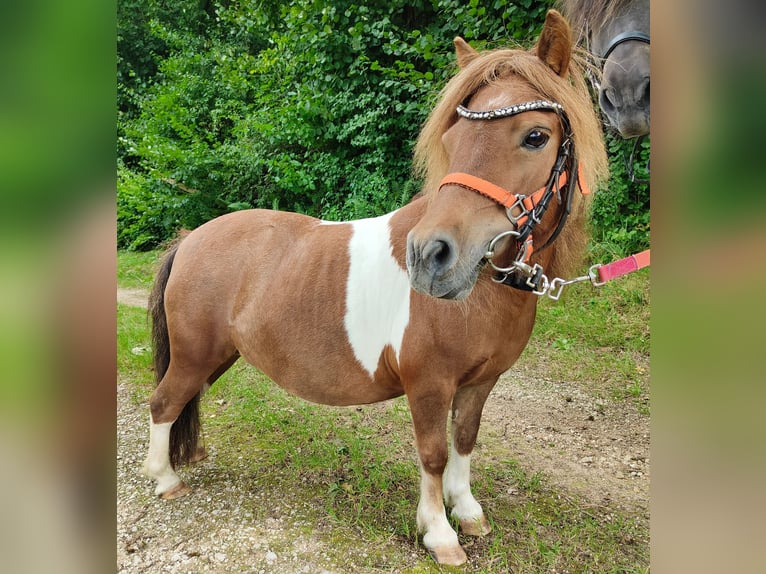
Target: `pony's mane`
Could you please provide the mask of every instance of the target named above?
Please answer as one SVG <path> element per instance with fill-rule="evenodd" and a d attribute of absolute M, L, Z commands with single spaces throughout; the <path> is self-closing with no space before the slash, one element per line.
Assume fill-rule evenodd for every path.
<path fill-rule="evenodd" d="M 588 26 L 592 29 L 596 29 L 600 28 L 608 21 L 612 19 L 617 15 L 626 12 L 628 5 L 635 0 L 558 0 L 557 5 L 563 15 L 570 23 L 572 29 L 580 33 Z"/>
<path fill-rule="evenodd" d="M 584 51 L 575 49 L 569 64 L 568 79 L 558 76 L 531 51 L 516 49 L 497 49 L 482 52 L 454 76 L 441 91 L 438 102 L 432 111 L 420 134 L 415 147 L 414 170 L 424 181 L 423 191 L 425 195 L 435 195 L 440 181 L 447 174 L 449 159 L 442 143 L 442 136 L 458 119 L 455 108 L 483 86 L 502 82 L 514 77 L 523 81 L 539 92 L 540 97 L 560 103 L 568 116 L 572 130 L 576 156 L 580 163 L 584 182 L 594 191 L 609 174 L 600 121 L 595 111 L 585 80 L 585 70 L 588 66 Z M 546 270 L 550 277 L 570 272 L 578 265 L 587 240 L 586 227 L 586 203 L 577 192 L 569 221 L 553 246 L 556 253 L 551 268 Z"/>

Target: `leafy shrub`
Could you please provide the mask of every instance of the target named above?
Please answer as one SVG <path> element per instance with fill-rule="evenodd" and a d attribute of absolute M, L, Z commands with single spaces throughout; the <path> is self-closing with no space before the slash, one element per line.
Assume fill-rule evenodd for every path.
<path fill-rule="evenodd" d="M 181 226 L 194 227 L 225 212 L 253 207 L 293 210 L 333 220 L 375 216 L 401 206 L 420 188 L 410 173 L 412 146 L 440 88 L 455 71 L 452 39 L 459 34 L 480 49 L 532 41 L 538 34 L 551 0 L 498 0 L 481 6 L 479 0 L 398 0 L 360 4 L 349 0 L 297 0 L 289 4 L 260 0 L 213 0 L 203 3 L 168 3 L 157 0 L 123 0 L 118 15 L 119 158 L 118 219 L 120 247 L 143 250 L 166 240 Z M 598 199 L 593 223 L 602 240 L 630 244 L 640 240 L 640 222 L 627 221 L 623 205 L 632 201 L 630 188 L 616 182 Z"/>
<path fill-rule="evenodd" d="M 117 217 L 118 247 L 138 251 L 152 248 L 170 236 L 175 230 L 176 221 L 173 215 L 175 197 L 145 176 L 131 172 L 121 167 L 118 172 Z"/>
<path fill-rule="evenodd" d="M 649 247 L 650 216 L 648 174 L 650 145 L 648 139 L 642 140 L 636 148 L 636 140 L 625 140 L 608 132 L 606 138 L 610 167 L 610 178 L 606 188 L 600 190 L 595 194 L 591 214 L 591 228 L 593 244 L 592 258 L 599 259 L 622 257 L 639 252 Z M 631 179 L 631 168 L 635 177 Z"/>

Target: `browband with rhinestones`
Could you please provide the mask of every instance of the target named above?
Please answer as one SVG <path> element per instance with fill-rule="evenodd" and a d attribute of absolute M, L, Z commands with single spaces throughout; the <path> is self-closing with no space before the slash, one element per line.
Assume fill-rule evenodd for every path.
<path fill-rule="evenodd" d="M 507 107 L 495 109 L 487 111 L 476 111 L 470 110 L 461 105 L 457 107 L 456 112 L 462 117 L 473 120 L 479 120 L 501 118 L 511 116 L 523 112 L 537 110 L 548 110 L 558 112 L 563 112 L 563 106 L 558 103 L 546 100 L 536 100 Z"/>

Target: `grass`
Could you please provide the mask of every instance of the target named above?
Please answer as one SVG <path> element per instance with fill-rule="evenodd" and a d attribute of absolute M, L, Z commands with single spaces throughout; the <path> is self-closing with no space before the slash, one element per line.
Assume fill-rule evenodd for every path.
<path fill-rule="evenodd" d="M 117 278 L 119 287 L 126 288 L 141 288 L 150 289 L 160 253 L 156 251 L 138 252 L 120 251 L 118 255 L 118 263 Z"/>
<path fill-rule="evenodd" d="M 118 332 L 117 337 L 117 365 L 121 380 L 129 384 L 132 396 L 138 401 L 147 398 L 154 386 L 153 378 L 148 317 L 145 309 L 118 304 L 117 313 Z"/>
<path fill-rule="evenodd" d="M 546 372 L 550 379 L 566 379 L 576 382 L 596 398 L 632 401 L 643 415 L 649 413 L 649 270 L 644 269 L 594 289 L 588 282 L 568 287 L 559 303 L 544 299 L 539 303 L 536 323 L 531 339 L 518 364 L 531 370 Z"/>
<path fill-rule="evenodd" d="M 410 415 L 403 398 L 380 405 L 351 408 L 339 408 L 314 405 L 288 395 L 255 369 L 238 364 L 213 387 L 203 406 L 204 426 L 211 445 L 216 445 L 216 458 L 221 467 L 237 467 L 237 472 L 250 477 L 251 489 L 258 491 L 280 485 L 289 490 L 291 496 L 308 497 L 333 522 L 333 546 L 342 558 L 345 546 L 362 537 L 368 545 L 366 562 L 355 566 L 374 568 L 387 560 L 391 541 L 405 548 L 417 547 L 414 517 L 418 494 L 418 474 L 412 442 Z M 523 572 L 562 571 L 633 572 L 635 565 L 647 564 L 646 535 L 638 521 L 597 509 L 587 509 L 548 486 L 540 473 L 527 471 L 511 459 L 497 461 L 475 473 L 474 490 L 487 505 L 494 532 L 480 541 L 461 537 L 472 558 L 472 572 Z M 423 558 L 409 572 L 443 572 L 421 551 Z M 241 461 L 242 452 L 257 452 L 259 457 Z"/>
<path fill-rule="evenodd" d="M 410 574 L 454 571 L 482 573 L 593 572 L 648 572 L 648 531 L 640 519 L 601 507 L 593 508 L 547 484 L 544 475 L 521 467 L 516 461 L 497 455 L 483 465 L 479 454 L 474 465 L 474 492 L 485 506 L 494 531 L 484 539 L 461 538 L 471 560 L 463 569 L 442 568 L 433 563 L 418 543 L 414 517 L 418 496 L 418 473 L 413 446 L 410 413 L 403 398 L 376 405 L 343 408 L 318 406 L 290 396 L 257 370 L 239 362 L 214 385 L 201 405 L 205 439 L 215 450 L 216 466 L 237 474 L 237 482 L 249 491 L 273 491 L 279 496 L 299 499 L 314 509 L 313 520 L 327 520 L 326 537 L 337 564 L 347 564 L 349 571 L 365 569 L 388 571 L 393 565 Z M 648 274 L 636 273 L 619 284 L 608 284 L 597 292 L 587 284 L 570 288 L 559 303 L 542 302 L 532 339 L 521 360 L 526 367 L 542 369 L 548 378 L 560 377 L 580 382 L 585 391 L 607 400 L 633 402 L 648 415 Z M 118 306 L 118 369 L 137 402 L 144 401 L 153 388 L 146 310 Z M 157 252 L 145 254 L 120 253 L 118 257 L 120 287 L 149 287 Z M 257 518 L 264 511 L 255 504 L 248 510 Z M 364 539 L 364 557 L 353 551 Z"/>

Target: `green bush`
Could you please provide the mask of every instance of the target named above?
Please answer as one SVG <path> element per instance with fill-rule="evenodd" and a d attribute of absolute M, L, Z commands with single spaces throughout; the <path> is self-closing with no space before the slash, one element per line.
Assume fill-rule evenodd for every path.
<path fill-rule="evenodd" d="M 618 136 L 608 132 L 606 138 L 610 168 L 610 178 L 606 187 L 595 194 L 591 212 L 592 253 L 591 258 L 605 262 L 609 259 L 623 257 L 649 248 L 650 219 L 648 174 L 650 145 L 648 138 L 642 140 L 638 146 L 636 140 L 623 140 Z"/>
<path fill-rule="evenodd" d="M 160 243 L 175 231 L 176 223 L 174 204 L 177 200 L 176 196 L 145 176 L 131 172 L 121 167 L 118 172 L 117 219 L 118 247 L 138 251 L 150 249 Z"/>
<path fill-rule="evenodd" d="M 283 209 L 336 220 L 375 216 L 404 204 L 419 188 L 410 171 L 412 146 L 440 88 L 455 71 L 452 38 L 461 34 L 479 49 L 532 41 L 538 34 L 551 0 L 498 0 L 480 6 L 478 0 L 398 0 L 360 4 L 351 1 L 301 0 L 288 4 L 259 0 L 216 0 L 170 4 L 156 0 L 121 0 L 118 16 L 118 87 L 119 91 L 118 156 L 121 164 L 118 185 L 118 222 L 120 247 L 146 249 L 171 237 L 179 227 L 194 227 L 225 212 L 253 207 Z M 603 208 L 593 227 L 614 226 L 616 217 Z"/>

